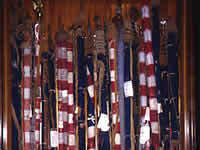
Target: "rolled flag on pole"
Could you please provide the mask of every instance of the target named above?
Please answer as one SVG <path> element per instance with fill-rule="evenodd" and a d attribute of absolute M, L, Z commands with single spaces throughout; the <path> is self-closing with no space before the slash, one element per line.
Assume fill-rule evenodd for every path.
<path fill-rule="evenodd" d="M 41 121 L 42 121 L 41 116 L 40 109 L 41 111 L 41 101 L 42 103 L 41 94 L 41 66 L 39 61 L 40 41 L 39 37 L 40 29 L 40 25 L 41 24 L 37 23 L 35 25 L 35 42 L 34 44 L 35 48 L 34 65 L 34 76 L 35 94 L 35 111 L 34 113 L 36 117 L 35 122 L 35 135 L 36 149 L 39 149 L 40 146 L 39 146 L 41 142 L 40 141 Z"/>
<path fill-rule="evenodd" d="M 23 142 L 24 142 L 23 146 L 24 150 L 29 150 L 30 148 L 31 141 L 30 140 L 30 126 L 31 122 L 30 120 L 32 115 L 31 112 L 32 108 L 31 103 L 31 96 L 32 78 L 31 74 L 32 62 L 32 56 L 31 33 L 28 31 L 26 31 L 24 37 L 25 35 L 24 40 L 22 44 L 23 45 L 22 48 L 22 93 L 23 117 Z"/>
<path fill-rule="evenodd" d="M 68 92 L 67 87 L 68 89 L 67 72 L 67 41 L 65 40 L 57 40 L 56 43 L 56 80 L 58 97 L 57 101 L 58 101 L 58 123 L 58 134 L 59 150 L 64 150 L 64 147 L 67 146 L 67 131 L 66 129 L 68 125 L 67 120 L 68 116 L 67 112 L 67 108 L 68 104 L 67 105 Z"/>
<path fill-rule="evenodd" d="M 87 132 L 88 136 L 88 150 L 94 150 L 95 148 L 95 123 L 96 123 L 94 115 L 94 83 L 93 70 L 94 68 L 93 63 L 92 56 L 88 56 L 87 67 L 87 84 L 88 100 L 88 117 L 87 115 L 88 119 L 88 134 Z"/>
<path fill-rule="evenodd" d="M 79 150 L 84 150 L 85 148 L 85 131 L 84 122 L 85 116 L 84 109 L 85 111 L 84 106 L 85 90 L 86 86 L 87 82 L 86 83 L 87 76 L 85 64 L 84 59 L 84 50 L 85 52 L 84 45 L 84 39 L 81 35 L 77 35 L 77 53 L 78 61 L 76 62 L 78 67 L 78 81 L 77 80 L 74 82 L 78 82 L 78 106 L 80 108 L 79 121 L 78 119 L 79 133 L 78 137 L 79 139 Z M 78 30 L 80 30 L 79 28 Z"/>
<path fill-rule="evenodd" d="M 68 76 L 67 74 L 68 82 L 68 104 L 67 108 L 68 118 L 67 136 L 68 149 L 70 150 L 74 150 L 75 148 L 75 132 L 74 115 L 74 99 L 73 92 L 74 94 L 74 89 L 73 84 L 74 86 L 73 68 L 73 57 L 72 44 L 71 40 L 68 40 L 67 43 L 67 62 Z"/>
<path fill-rule="evenodd" d="M 143 30 L 144 42 L 145 46 L 146 62 L 147 81 L 148 93 L 149 101 L 150 113 L 151 131 L 152 132 L 151 137 L 151 141 L 153 145 L 153 147 L 157 149 L 159 146 L 159 128 L 158 111 L 158 107 L 156 93 L 156 83 L 155 74 L 154 61 L 152 47 L 152 34 L 151 29 L 150 10 L 150 4 L 148 0 L 142 0 L 142 12 Z"/>
<path fill-rule="evenodd" d="M 117 81 L 116 83 L 117 77 L 116 60 L 116 54 L 117 56 L 116 47 L 116 41 L 111 39 L 110 38 L 109 45 L 109 56 L 110 68 L 110 72 L 111 90 L 111 94 L 112 112 L 112 121 L 113 135 L 112 139 L 113 144 L 113 148 L 116 150 L 120 150 L 120 128 L 119 111 L 119 102 L 117 94 Z"/>
<path fill-rule="evenodd" d="M 150 138 L 150 133 L 148 121 L 150 121 L 148 117 L 145 118 L 145 116 L 148 116 L 148 113 L 147 108 L 148 110 L 147 103 L 147 91 L 146 82 L 145 65 L 145 56 L 146 56 L 144 48 L 144 44 L 143 40 L 140 40 L 140 44 L 141 48 L 138 54 L 139 64 L 139 93 L 141 109 L 141 121 L 140 138 L 140 144 L 144 145 L 145 143 L 148 148 L 148 145 L 146 143 L 149 142 Z"/>

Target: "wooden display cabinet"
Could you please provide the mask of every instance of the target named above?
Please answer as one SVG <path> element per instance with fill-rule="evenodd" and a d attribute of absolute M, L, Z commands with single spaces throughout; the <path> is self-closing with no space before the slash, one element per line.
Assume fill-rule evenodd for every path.
<path fill-rule="evenodd" d="M 192 5 L 194 0 L 161 0 L 160 9 L 160 17 L 175 16 L 178 28 L 178 32 L 179 46 L 178 50 L 179 56 L 179 75 L 180 87 L 179 91 L 180 105 L 180 117 L 181 129 L 180 150 L 197 150 L 197 140 L 199 135 L 196 131 L 197 124 L 197 115 L 199 104 L 197 94 L 197 84 L 199 81 L 196 74 L 195 63 L 199 62 L 199 60 L 195 60 L 195 48 L 199 48 L 195 45 L 195 41 L 197 44 L 197 32 L 194 32 L 194 22 L 196 23 L 193 16 Z M 1 0 L 0 3 L 0 73 L 0 140 L 0 149 L 7 150 L 12 150 L 12 138 L 10 106 L 11 98 L 11 63 L 10 58 L 11 60 L 9 45 L 9 9 L 12 3 L 14 6 L 15 0 Z M 58 16 L 61 16 L 61 20 L 65 25 L 66 30 L 71 21 L 76 21 L 76 16 L 78 16 L 80 8 L 80 0 L 69 1 L 59 0 L 46 0 L 47 5 L 45 11 L 45 21 L 51 24 L 56 22 L 55 26 L 52 29 L 52 35 L 54 35 L 56 31 L 57 27 L 57 21 Z M 34 14 L 32 10 L 32 4 L 31 0 L 23 0 L 25 11 L 29 11 L 30 15 L 34 18 Z M 96 0 L 96 5 L 92 4 L 97 11 L 92 10 L 92 15 L 101 13 L 101 9 L 105 7 L 104 3 Z M 139 0 L 129 0 L 130 3 L 139 3 Z M 71 7 L 66 7 L 69 9 L 64 9 L 63 5 L 71 5 Z M 87 10 L 88 5 L 84 4 L 83 10 Z M 71 17 L 67 20 L 66 18 L 70 13 Z M 111 1 L 115 4 L 115 0 Z"/>

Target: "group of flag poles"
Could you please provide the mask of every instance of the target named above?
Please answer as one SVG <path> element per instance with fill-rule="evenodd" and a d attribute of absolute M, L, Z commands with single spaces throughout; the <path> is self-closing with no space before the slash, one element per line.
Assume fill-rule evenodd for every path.
<path fill-rule="evenodd" d="M 42 24 L 36 23 L 34 30 L 34 41 L 35 53 L 32 55 L 31 34 L 28 30 L 24 32 L 25 38 L 23 47 L 22 70 L 22 101 L 23 114 L 22 120 L 23 136 L 23 149 L 27 150 L 31 149 L 32 140 L 31 127 L 31 118 L 35 117 L 35 129 L 34 133 L 36 149 L 46 149 L 52 146 L 52 140 L 58 141 L 55 147 L 60 150 L 68 149 L 71 150 L 79 150 L 81 146 L 79 134 L 81 129 L 79 122 L 81 112 L 84 112 L 84 128 L 85 148 L 90 150 L 99 149 L 99 144 L 101 127 L 97 126 L 102 115 L 110 117 L 110 112 L 112 121 L 103 123 L 108 123 L 109 129 L 104 132 L 109 132 L 109 137 L 111 145 L 110 148 L 116 150 L 121 149 L 125 149 L 125 145 L 121 136 L 125 131 L 122 120 L 125 124 L 125 119 L 120 119 L 120 107 L 124 105 L 121 101 L 118 82 L 122 79 L 118 72 L 118 52 L 119 45 L 117 37 L 112 35 L 118 35 L 114 32 L 120 32 L 110 23 L 108 28 L 113 30 L 103 34 L 112 34 L 108 35 L 108 46 L 107 50 L 109 55 L 107 62 L 109 67 L 110 81 L 110 99 L 106 103 L 107 114 L 103 114 L 103 110 L 102 106 L 105 100 L 101 99 L 101 88 L 104 81 L 98 81 L 104 79 L 104 74 L 101 74 L 101 66 L 103 61 L 97 57 L 103 53 L 98 51 L 94 44 L 92 67 L 93 73 L 88 64 L 80 64 L 86 60 L 79 62 L 82 59 L 88 58 L 89 50 L 88 51 L 89 39 L 89 33 L 83 36 L 81 27 L 75 27 L 68 33 L 60 26 L 56 36 L 55 60 L 55 90 L 50 88 L 49 93 L 55 92 L 56 106 L 56 126 L 54 126 L 53 112 L 49 113 L 51 107 L 49 98 L 45 88 L 49 89 L 47 80 L 49 80 L 47 73 L 49 70 L 47 63 L 47 56 L 42 56 L 43 52 L 48 52 L 48 47 L 43 36 L 38 36 L 43 34 Z M 144 145 L 146 150 L 150 150 L 150 144 L 152 144 L 154 149 L 158 150 L 160 144 L 159 137 L 159 109 L 156 92 L 156 82 L 154 62 L 152 47 L 152 38 L 150 24 L 150 4 L 148 0 L 141 0 L 142 8 L 141 7 L 142 16 L 143 34 L 140 40 L 140 44 L 141 48 L 138 53 L 139 63 L 139 92 L 141 108 L 141 113 L 140 144 Z M 133 95 L 129 95 L 130 101 L 130 124 L 131 150 L 136 150 L 136 139 L 134 125 L 134 100 Z M 130 81 L 133 82 L 133 60 L 132 39 L 127 41 L 130 45 Z M 86 85 L 84 86 L 80 83 L 80 72 L 84 70 L 86 74 L 81 76 L 86 76 Z M 79 106 L 80 100 L 79 93 L 81 90 L 84 94 L 84 110 Z M 95 120 L 94 126 L 89 126 L 89 121 L 88 117 L 90 113 L 94 114 Z M 51 132 L 48 125 L 52 120 L 51 128 L 57 128 L 56 132 Z M 89 103 L 92 103 L 94 108 L 93 112 L 88 111 Z M 80 47 L 80 40 L 85 41 L 85 47 Z M 34 98 L 34 103 L 31 102 L 31 94 Z M 133 88 L 129 85 L 130 90 L 134 93 Z M 83 56 L 79 51 L 84 49 Z M 32 86 L 32 73 L 34 83 Z M 31 92 L 34 88 L 34 94 Z M 84 68 L 79 66 L 84 65 Z M 102 29 L 95 29 L 99 31 Z M 111 106 L 108 105 L 109 101 Z M 50 135 L 54 133 L 56 135 Z"/>

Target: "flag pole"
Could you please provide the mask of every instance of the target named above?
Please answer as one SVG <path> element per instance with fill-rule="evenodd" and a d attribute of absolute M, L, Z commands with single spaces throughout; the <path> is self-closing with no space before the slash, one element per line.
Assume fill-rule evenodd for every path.
<path fill-rule="evenodd" d="M 135 150 L 135 142 L 134 127 L 134 120 L 133 116 L 134 110 L 133 111 L 134 107 L 133 109 L 134 101 L 133 97 L 130 98 L 131 102 L 131 116 L 130 114 L 131 120 L 131 150 Z M 130 73 L 131 81 L 133 81 L 133 58 L 132 45 L 132 41 L 130 41 Z"/>

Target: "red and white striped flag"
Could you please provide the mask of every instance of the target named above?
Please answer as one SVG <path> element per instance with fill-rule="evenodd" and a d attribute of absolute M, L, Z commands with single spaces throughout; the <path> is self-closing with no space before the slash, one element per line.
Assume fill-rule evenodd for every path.
<path fill-rule="evenodd" d="M 23 48 L 23 52 L 22 69 L 22 91 L 23 115 L 23 139 L 24 145 L 23 143 L 24 150 L 29 150 L 30 148 L 31 143 L 30 138 L 30 119 L 32 115 L 31 101 L 31 94 L 32 80 L 31 75 L 32 57 L 32 47 L 31 45 L 27 45 Z M 30 36 L 31 38 L 30 34 L 26 34 L 28 35 L 25 35 L 25 39 L 24 42 L 28 42 L 27 43 L 31 41 Z"/>
<path fill-rule="evenodd" d="M 146 62 L 147 83 L 149 100 L 150 114 L 151 130 L 152 132 L 151 137 L 151 141 L 153 145 L 154 148 L 158 148 L 159 146 L 159 128 L 158 111 L 158 107 L 156 93 L 156 82 L 155 77 L 154 62 L 152 50 L 152 36 L 151 27 L 150 6 L 150 2 L 147 0 L 142 0 L 142 17 L 144 41 L 145 46 Z"/>
<path fill-rule="evenodd" d="M 36 148 L 39 149 L 39 144 L 43 143 L 41 142 L 42 124 L 42 108 L 41 91 L 41 65 L 39 61 L 39 55 L 40 45 L 39 34 L 39 30 L 40 26 L 39 23 L 36 23 L 35 26 L 35 52 L 34 63 L 35 61 L 34 68 L 34 84 L 38 86 L 36 88 L 35 99 L 35 111 L 34 113 L 36 117 L 35 122 L 36 120 L 35 127 L 35 134 Z M 38 71 L 40 72 L 37 72 Z"/>
<path fill-rule="evenodd" d="M 56 41 L 56 81 L 58 97 L 57 102 L 58 100 L 58 125 L 57 123 L 58 131 L 58 146 L 60 150 L 64 150 L 68 145 L 67 144 L 67 136 L 68 118 L 67 108 L 68 106 L 68 83 L 67 78 L 68 80 L 67 71 L 67 63 L 68 65 L 67 58 L 67 41 L 65 40 L 58 40 L 60 41 Z"/>
<path fill-rule="evenodd" d="M 110 69 L 110 73 L 111 89 L 111 93 L 112 111 L 112 118 L 113 128 L 113 132 L 116 131 L 113 143 L 114 143 L 114 149 L 116 150 L 120 150 L 120 122 L 118 113 L 119 107 L 119 102 L 117 94 L 117 81 L 116 83 L 117 78 L 116 61 L 116 41 L 114 40 L 110 40 L 109 43 L 109 53 Z"/>

